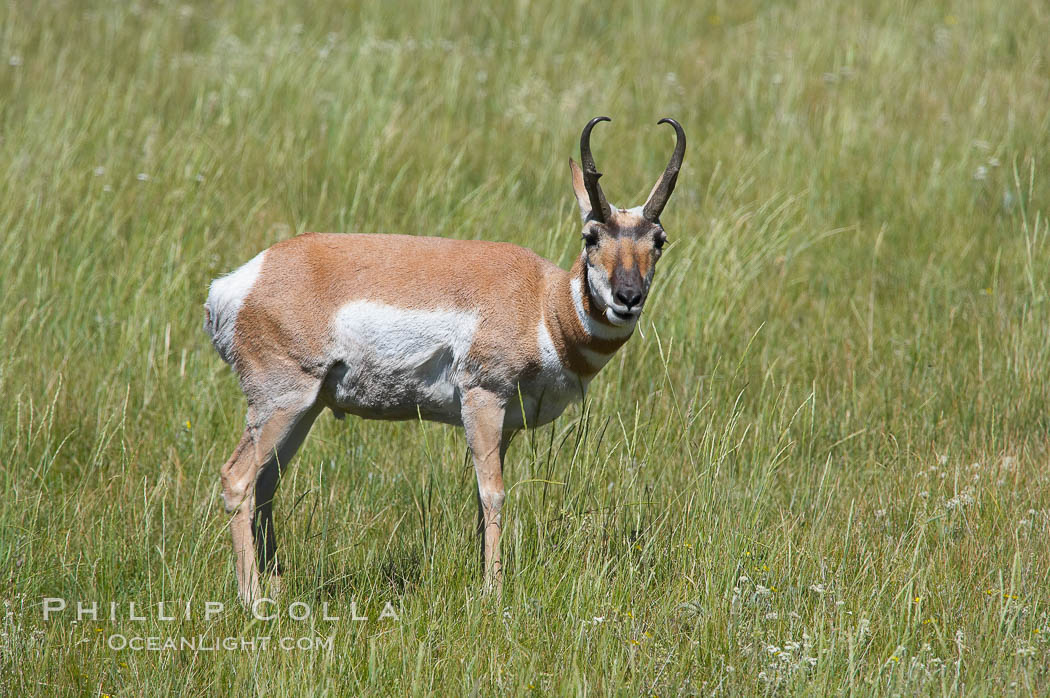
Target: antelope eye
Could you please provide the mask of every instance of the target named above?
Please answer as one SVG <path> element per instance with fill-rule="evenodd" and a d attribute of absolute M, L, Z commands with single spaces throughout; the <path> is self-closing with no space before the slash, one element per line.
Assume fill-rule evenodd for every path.
<path fill-rule="evenodd" d="M 592 228 L 588 228 L 583 231 L 582 238 L 584 241 L 586 246 L 590 247 L 596 245 L 598 242 L 599 236 L 598 231 Z"/>
<path fill-rule="evenodd" d="M 656 249 L 661 250 L 667 240 L 666 232 L 660 231 L 655 236 L 654 241 L 654 245 Z"/>

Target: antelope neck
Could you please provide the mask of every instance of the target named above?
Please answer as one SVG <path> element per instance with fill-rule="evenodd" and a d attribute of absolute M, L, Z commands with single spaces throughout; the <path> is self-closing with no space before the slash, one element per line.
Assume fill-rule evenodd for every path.
<path fill-rule="evenodd" d="M 607 321 L 602 310 L 591 295 L 587 280 L 587 270 L 584 255 L 580 255 L 568 273 L 562 272 L 551 280 L 545 302 L 544 316 L 548 331 L 557 350 L 563 366 L 580 376 L 589 378 L 598 372 L 618 349 L 627 341 L 633 332 L 634 325 L 616 326 Z"/>

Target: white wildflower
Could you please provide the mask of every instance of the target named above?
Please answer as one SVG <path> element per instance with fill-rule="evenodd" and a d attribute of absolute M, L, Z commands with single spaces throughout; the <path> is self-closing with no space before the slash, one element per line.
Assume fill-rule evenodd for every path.
<path fill-rule="evenodd" d="M 960 510 L 965 507 L 971 505 L 975 502 L 972 486 L 969 486 L 944 503 L 945 508 L 949 510 Z"/>

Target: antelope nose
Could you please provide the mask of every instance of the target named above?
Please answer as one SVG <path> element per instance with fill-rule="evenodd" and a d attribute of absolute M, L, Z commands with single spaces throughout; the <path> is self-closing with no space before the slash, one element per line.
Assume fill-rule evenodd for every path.
<path fill-rule="evenodd" d="M 637 289 L 628 288 L 626 289 L 621 289 L 616 291 L 615 295 L 616 299 L 629 309 L 633 307 L 639 303 L 642 297 L 641 291 Z"/>

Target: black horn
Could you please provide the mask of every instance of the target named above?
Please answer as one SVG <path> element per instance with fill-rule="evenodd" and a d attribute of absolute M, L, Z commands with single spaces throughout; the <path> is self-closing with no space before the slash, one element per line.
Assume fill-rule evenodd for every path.
<path fill-rule="evenodd" d="M 683 161 L 686 144 L 686 137 L 682 126 L 675 120 L 668 118 L 663 118 L 657 124 L 670 123 L 676 131 L 676 144 L 670 160 L 664 172 L 652 190 L 643 208 L 643 217 L 649 221 L 654 222 L 658 220 L 675 187 L 677 178 Z"/>
<path fill-rule="evenodd" d="M 591 205 L 591 218 L 603 223 L 607 222 L 610 215 L 610 207 L 599 185 L 598 181 L 602 174 L 597 171 L 590 146 L 590 135 L 593 128 L 597 123 L 604 121 L 611 121 L 610 117 L 600 116 L 590 120 L 584 128 L 581 136 L 580 147 L 584 183 Z"/>

